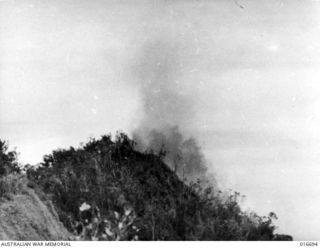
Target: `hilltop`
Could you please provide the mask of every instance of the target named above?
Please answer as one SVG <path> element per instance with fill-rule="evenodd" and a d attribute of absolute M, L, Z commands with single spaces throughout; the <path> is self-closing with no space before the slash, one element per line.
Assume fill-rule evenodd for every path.
<path fill-rule="evenodd" d="M 110 135 L 102 136 L 99 140 L 93 139 L 78 148 L 59 149 L 44 157 L 42 165 L 37 168 L 26 166 L 25 171 L 29 184 L 37 190 L 38 194 L 43 194 L 45 199 L 52 203 L 59 219 L 74 239 L 87 240 L 292 240 L 292 236 L 275 234 L 275 227 L 272 221 L 277 216 L 272 212 L 267 216 L 259 216 L 254 213 L 247 213 L 242 211 L 238 203 L 240 193 L 229 194 L 223 193 L 209 184 L 201 181 L 189 182 L 176 175 L 170 167 L 163 162 L 163 155 L 152 152 L 140 152 L 135 149 L 135 143 L 122 133 L 113 140 Z M 33 218 L 44 219 L 40 215 Z M 14 197 L 13 202 L 18 201 Z"/>

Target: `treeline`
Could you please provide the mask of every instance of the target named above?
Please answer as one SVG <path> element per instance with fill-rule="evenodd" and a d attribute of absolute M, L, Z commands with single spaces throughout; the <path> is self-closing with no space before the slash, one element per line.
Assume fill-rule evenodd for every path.
<path fill-rule="evenodd" d="M 110 135 L 102 136 L 99 140 L 93 139 L 78 148 L 59 149 L 45 156 L 40 167 L 25 166 L 23 170 L 30 181 L 29 185 L 45 193 L 45 197 L 51 199 L 59 215 L 60 219 L 76 239 L 87 240 L 292 240 L 292 236 L 275 234 L 275 226 L 272 221 L 277 217 L 274 213 L 261 217 L 254 213 L 247 213 L 242 211 L 238 203 L 240 193 L 226 194 L 209 186 L 205 188 L 200 181 L 189 183 L 180 179 L 163 161 L 161 157 L 150 152 L 139 152 L 135 150 L 135 144 L 124 133 L 119 133 L 113 140 Z M 1 153 L 1 171 L 4 166 L 6 173 L 20 173 L 14 156 L 3 149 Z"/>

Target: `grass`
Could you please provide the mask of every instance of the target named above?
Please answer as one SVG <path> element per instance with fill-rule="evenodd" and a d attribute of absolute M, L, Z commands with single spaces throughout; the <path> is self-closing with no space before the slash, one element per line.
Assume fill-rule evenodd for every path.
<path fill-rule="evenodd" d="M 41 200 L 34 190 L 28 187 L 28 179 L 23 175 L 18 175 L 10 174 L 0 178 L 0 240 L 67 240 L 71 236 L 67 230 L 63 226 L 59 219 L 57 214 L 52 206 L 50 208 L 50 202 L 45 202 Z"/>

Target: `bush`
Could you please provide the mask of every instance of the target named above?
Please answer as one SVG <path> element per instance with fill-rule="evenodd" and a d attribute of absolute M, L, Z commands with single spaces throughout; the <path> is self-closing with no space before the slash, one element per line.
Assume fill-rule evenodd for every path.
<path fill-rule="evenodd" d="M 26 177 L 22 175 L 8 174 L 10 175 L 0 177 L 0 198 L 12 199 L 12 195 L 20 194 L 24 194 L 26 193 L 27 181 L 28 181 Z"/>
<path fill-rule="evenodd" d="M 17 159 L 18 155 L 16 151 L 8 151 L 8 144 L 6 141 L 2 141 L 0 138 L 0 177 L 11 173 L 16 173 L 20 172 L 19 163 L 18 165 Z"/>
<path fill-rule="evenodd" d="M 138 240 L 138 235 L 139 229 L 134 225 L 135 223 L 136 215 L 131 206 L 127 205 L 123 206 L 123 213 L 119 213 L 115 211 L 105 219 L 101 216 L 99 208 L 97 206 L 93 207 L 85 202 L 79 207 L 79 213 L 81 217 L 79 221 L 75 221 L 72 226 L 74 235 L 76 240 L 91 240 L 96 241 L 100 240 L 109 241 L 134 240 Z"/>

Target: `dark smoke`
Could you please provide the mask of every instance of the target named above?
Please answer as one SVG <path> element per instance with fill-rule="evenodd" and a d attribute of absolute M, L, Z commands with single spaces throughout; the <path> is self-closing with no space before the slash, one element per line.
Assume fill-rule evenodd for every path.
<path fill-rule="evenodd" d="M 156 41 L 145 46 L 136 66 L 134 72 L 141 94 L 143 105 L 143 117 L 137 129 L 133 132 L 133 136 L 140 150 L 151 150 L 155 153 L 159 154 L 165 152 L 165 160 L 177 174 L 181 177 L 192 180 L 196 178 L 204 179 L 207 172 L 207 165 L 203 154 L 195 138 L 185 136 L 183 130 L 189 128 L 193 125 L 195 117 L 195 96 L 186 83 L 180 81 L 183 75 L 185 66 L 182 57 L 184 52 L 178 44 L 161 41 Z"/>

